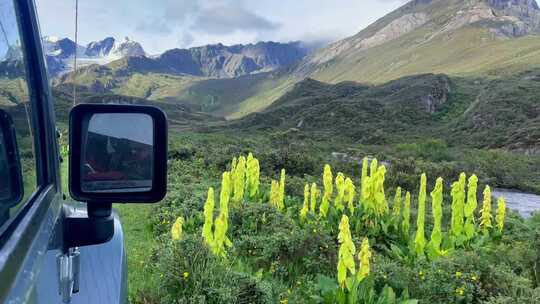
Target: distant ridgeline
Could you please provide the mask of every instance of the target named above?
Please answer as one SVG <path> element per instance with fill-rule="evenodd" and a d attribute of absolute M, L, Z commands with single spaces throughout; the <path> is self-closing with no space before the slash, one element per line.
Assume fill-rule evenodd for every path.
<path fill-rule="evenodd" d="M 128 39 L 121 42 L 108 38 L 83 47 L 74 45 L 70 40 L 47 37 L 45 42 L 50 70 L 57 76 L 54 90 L 69 100 L 70 88 L 75 84 L 85 96 L 102 95 L 126 96 L 165 106 L 180 105 L 193 113 L 204 113 L 215 125 L 241 129 L 286 128 L 343 135 L 368 143 L 400 142 L 407 135 L 443 138 L 452 143 L 484 147 L 503 148 L 537 155 L 540 150 L 540 105 L 536 96 L 540 96 L 540 9 L 535 0 L 416 0 L 409 2 L 378 20 L 355 35 L 316 50 L 308 48 L 301 42 L 284 43 L 260 42 L 256 44 L 229 46 L 218 44 L 186 49 L 174 49 L 157 56 L 148 56 L 139 44 Z M 76 51 L 80 55 L 83 66 L 77 74 L 69 73 L 69 59 Z M 2 62 L 0 68 L 2 77 L 16 77 L 10 74 L 13 63 Z M 231 121 L 225 124 L 217 117 L 224 117 Z"/>

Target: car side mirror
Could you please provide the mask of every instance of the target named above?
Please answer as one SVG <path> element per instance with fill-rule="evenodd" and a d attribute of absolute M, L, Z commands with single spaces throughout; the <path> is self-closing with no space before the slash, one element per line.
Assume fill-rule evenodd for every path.
<path fill-rule="evenodd" d="M 69 182 L 71 195 L 75 200 L 91 203 L 152 203 L 162 200 L 166 193 L 167 167 L 167 122 L 165 114 L 158 108 L 149 106 L 126 105 L 90 104 L 80 104 L 72 109 L 70 115 L 70 151 Z"/>
<path fill-rule="evenodd" d="M 0 109 L 0 225 L 6 221 L 9 217 L 9 210 L 16 205 L 22 200 L 24 192 L 21 166 L 16 139 L 15 129 L 13 121 L 8 113 Z"/>

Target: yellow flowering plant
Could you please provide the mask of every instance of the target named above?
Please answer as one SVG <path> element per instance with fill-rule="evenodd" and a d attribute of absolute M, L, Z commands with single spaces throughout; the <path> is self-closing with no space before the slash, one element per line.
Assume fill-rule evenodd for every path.
<path fill-rule="evenodd" d="M 312 213 L 316 213 L 317 201 L 320 194 L 320 190 L 317 188 L 317 184 L 316 183 L 312 183 L 310 193 L 310 210 Z"/>
<path fill-rule="evenodd" d="M 490 188 L 487 184 L 486 186 L 483 193 L 483 201 L 482 206 L 479 226 L 481 231 L 485 234 L 489 234 L 489 230 L 493 227 L 492 224 L 492 211 L 491 194 L 491 190 Z"/>
<path fill-rule="evenodd" d="M 356 188 L 353 181 L 349 178 L 346 178 L 345 183 L 344 201 L 347 203 L 347 206 L 352 217 L 352 215 L 354 215 L 355 208 L 354 204 L 354 200 L 356 193 Z"/>
<path fill-rule="evenodd" d="M 349 219 L 347 215 L 343 215 L 340 222 L 339 227 L 338 241 L 340 245 L 338 253 L 338 257 L 337 272 L 338 282 L 342 289 L 346 288 L 351 288 L 351 286 L 347 286 L 346 281 L 348 272 L 353 275 L 356 273 L 356 269 L 355 264 L 354 257 L 356 250 L 355 246 L 353 242 L 350 230 L 349 223 Z"/>
<path fill-rule="evenodd" d="M 233 157 L 233 158 L 231 162 L 231 170 L 229 171 L 230 173 L 231 179 L 235 180 L 234 179 L 237 163 L 238 161 L 236 157 Z M 232 197 L 234 194 L 234 182 L 233 182 L 229 184 L 229 192 Z"/>
<path fill-rule="evenodd" d="M 332 197 L 333 191 L 333 177 L 330 165 L 326 164 L 324 168 L 323 177 L 323 183 L 324 191 L 321 204 L 319 209 L 320 215 L 323 218 L 327 216 L 330 205 L 330 201 Z"/>
<path fill-rule="evenodd" d="M 427 178 L 425 173 L 421 175 L 420 190 L 418 200 L 417 229 L 414 244 L 415 251 L 417 256 L 423 256 L 426 243 L 425 238 L 425 214 L 426 188 Z"/>
<path fill-rule="evenodd" d="M 271 180 L 270 194 L 269 201 L 270 205 L 271 205 L 280 210 L 282 210 L 281 204 L 279 203 L 280 193 L 279 195 L 280 187 L 279 182 L 274 180 Z"/>
<path fill-rule="evenodd" d="M 372 254 L 370 249 L 369 240 L 365 237 L 362 242 L 360 251 L 358 255 L 359 263 L 359 269 L 357 273 L 357 281 L 360 282 L 366 278 L 370 273 L 370 261 Z"/>
<path fill-rule="evenodd" d="M 402 223 L 401 222 L 403 236 L 407 239 L 409 238 L 410 232 L 410 218 L 411 200 L 411 196 L 409 191 L 407 191 L 405 197 L 403 212 L 403 216 Z"/>
<path fill-rule="evenodd" d="M 345 177 L 343 173 L 339 172 L 336 177 L 335 180 L 336 192 L 336 196 L 334 201 L 334 205 L 336 209 L 340 211 L 344 211 L 344 206 L 343 204 L 345 192 Z"/>
<path fill-rule="evenodd" d="M 460 176 L 459 181 L 452 184 L 451 191 L 452 200 L 451 211 L 451 234 L 455 242 L 460 245 L 464 239 L 463 233 L 464 227 L 464 215 L 465 193 L 465 185 L 466 177 L 465 173 L 461 173 Z"/>
<path fill-rule="evenodd" d="M 440 176 L 436 181 L 436 185 L 431 193 L 432 203 L 432 212 L 434 224 L 433 223 L 433 228 L 428 245 L 428 255 L 431 257 L 435 257 L 441 255 L 441 245 L 443 236 L 442 231 L 442 221 L 443 211 L 442 207 L 443 197 L 443 180 Z"/>
<path fill-rule="evenodd" d="M 257 196 L 259 192 L 260 178 L 260 167 L 258 159 L 253 157 L 252 153 L 249 153 L 246 162 L 246 181 L 248 192 L 249 198 L 253 199 Z"/>
<path fill-rule="evenodd" d="M 202 234 L 205 242 L 214 254 L 226 258 L 226 252 L 225 247 L 229 247 L 232 246 L 232 242 L 227 238 L 229 212 L 228 205 L 230 198 L 230 189 L 231 177 L 230 172 L 224 172 L 222 176 L 222 181 L 221 185 L 220 198 L 219 214 L 212 225 L 214 206 L 214 191 L 212 187 L 208 191 L 208 196 L 204 208 L 205 223 L 203 225 L 203 229 Z"/>
<path fill-rule="evenodd" d="M 234 186 L 233 202 L 238 203 L 242 201 L 244 197 L 245 184 L 246 172 L 246 160 L 244 156 L 240 156 L 237 163 L 232 177 Z"/>
<path fill-rule="evenodd" d="M 384 186 L 386 170 L 386 166 L 380 166 L 377 170 L 375 174 L 375 179 L 372 179 L 372 192 L 376 208 L 375 209 L 376 213 L 379 217 L 383 215 L 388 212 L 388 205 L 386 199 L 385 191 Z"/>
<path fill-rule="evenodd" d="M 363 160 L 362 164 L 361 183 L 361 187 L 360 200 L 361 204 L 362 202 L 366 203 L 370 195 L 369 190 L 368 188 L 370 183 L 369 184 L 368 165 L 368 159 L 366 156 Z"/>
<path fill-rule="evenodd" d="M 307 183 L 304 187 L 304 197 L 303 206 L 301 210 L 300 211 L 300 219 L 304 221 L 309 211 L 309 203 L 310 193 L 310 189 L 308 184 Z"/>
<path fill-rule="evenodd" d="M 285 169 L 281 169 L 279 187 L 279 194 L 278 199 L 279 197 L 279 203 L 280 209 L 283 209 L 284 207 L 285 187 L 286 173 Z"/>
<path fill-rule="evenodd" d="M 229 247 L 232 246 L 232 242 L 228 238 L 226 234 L 228 230 L 228 221 L 229 213 L 228 204 L 230 200 L 229 184 L 231 181 L 230 172 L 225 172 L 222 177 L 222 181 L 220 197 L 220 212 L 214 224 L 214 233 L 213 250 L 214 254 L 222 257 L 226 256 L 225 246 Z"/>
<path fill-rule="evenodd" d="M 213 216 L 215 204 L 214 197 L 214 190 L 211 186 L 208 190 L 207 199 L 204 205 L 204 211 L 203 209 L 204 217 L 204 222 L 202 232 L 203 239 L 207 245 L 212 246 L 213 242 L 213 234 L 214 214 Z"/>
<path fill-rule="evenodd" d="M 397 187 L 394 198 L 393 202 L 392 211 L 392 215 L 396 223 L 400 220 L 401 216 L 402 195 L 401 193 L 402 191 L 401 187 Z"/>
<path fill-rule="evenodd" d="M 473 174 L 469 177 L 467 191 L 467 201 L 464 207 L 464 218 L 465 216 L 464 232 L 467 240 L 472 239 L 475 235 L 475 212 L 477 208 L 477 186 L 478 180 L 477 176 Z"/>
<path fill-rule="evenodd" d="M 499 233 L 503 233 L 502 232 L 504 228 L 506 212 L 506 205 L 505 201 L 503 197 L 499 197 L 497 202 L 496 219 L 496 226 Z"/>
<path fill-rule="evenodd" d="M 182 227 L 184 222 L 184 218 L 182 217 L 178 217 L 174 223 L 171 228 L 171 232 L 172 238 L 174 241 L 177 241 L 182 239 Z"/>

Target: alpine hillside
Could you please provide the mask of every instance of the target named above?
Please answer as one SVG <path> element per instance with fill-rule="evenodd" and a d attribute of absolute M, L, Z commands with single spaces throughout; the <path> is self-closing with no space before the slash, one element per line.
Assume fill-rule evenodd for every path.
<path fill-rule="evenodd" d="M 459 75 L 488 74 L 496 76 L 503 72 L 519 71 L 533 65 L 540 65 L 540 9 L 535 0 L 414 0 L 380 19 L 355 35 L 333 44 L 311 55 L 301 62 L 295 72 L 295 76 L 302 78 L 306 76 L 333 83 L 346 80 L 352 80 L 366 82 L 382 82 L 407 75 L 426 73 L 442 73 Z"/>

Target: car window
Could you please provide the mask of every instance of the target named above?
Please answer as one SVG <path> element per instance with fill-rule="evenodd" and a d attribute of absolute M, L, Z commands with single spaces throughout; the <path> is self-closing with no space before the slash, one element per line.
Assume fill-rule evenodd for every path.
<path fill-rule="evenodd" d="M 34 136 L 32 126 L 32 111 L 28 91 L 28 87 L 26 79 L 25 60 L 20 41 L 20 33 L 17 22 L 17 18 L 13 1 L 0 1 L 0 109 L 10 120 L 15 131 L 15 139 L 18 150 L 22 174 L 23 188 L 23 197 L 15 202 L 9 202 L 0 201 L 0 228 L 12 218 L 20 208 L 35 191 L 37 187 L 36 172 L 36 164 L 34 146 Z M 0 157 L 0 167 L 5 168 L 14 165 L 13 161 L 9 161 L 4 157 Z M 0 168 L 0 173 L 4 173 Z"/>

